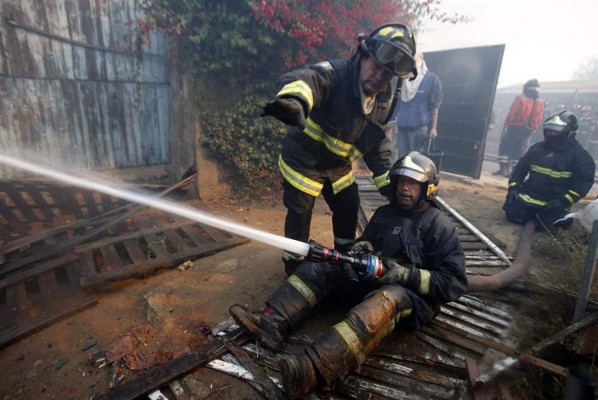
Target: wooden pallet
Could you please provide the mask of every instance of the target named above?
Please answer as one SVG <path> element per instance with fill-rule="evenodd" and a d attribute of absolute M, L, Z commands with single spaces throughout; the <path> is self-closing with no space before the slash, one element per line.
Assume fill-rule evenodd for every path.
<path fill-rule="evenodd" d="M 76 247 L 76 253 L 81 256 L 83 267 L 81 281 L 83 288 L 119 279 L 127 278 L 137 274 L 144 274 L 156 269 L 171 267 L 187 260 L 209 255 L 250 241 L 194 221 L 155 210 L 151 210 L 136 215 L 113 229 L 118 235 L 103 237 L 96 241 Z"/>
<path fill-rule="evenodd" d="M 42 328 L 59 319 L 97 303 L 97 299 L 87 290 L 82 289 L 79 284 L 80 274 L 80 267 L 78 259 L 74 254 L 60 259 L 40 263 L 35 271 L 30 271 L 17 277 L 13 277 L 0 280 L 0 332 L 0 348 L 34 331 Z"/>
<path fill-rule="evenodd" d="M 30 234 L 34 232 L 67 224 L 79 220 L 89 219 L 122 206 L 128 202 L 101 193 L 47 181 L 25 181 L 5 180 L 0 182 L 0 243 L 7 243 Z"/>

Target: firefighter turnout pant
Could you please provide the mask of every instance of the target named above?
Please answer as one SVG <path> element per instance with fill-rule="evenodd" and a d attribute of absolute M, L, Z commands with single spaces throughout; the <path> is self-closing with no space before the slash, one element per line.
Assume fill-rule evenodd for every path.
<path fill-rule="evenodd" d="M 524 202 L 518 198 L 506 201 L 503 206 L 507 219 L 511 222 L 518 224 L 524 224 L 531 219 L 535 219 L 535 231 L 545 231 L 557 228 L 561 228 L 566 229 L 573 223 L 573 219 L 570 218 L 555 224 L 556 221 L 564 217 L 569 211 L 564 208 L 552 208 L 548 209 L 540 206 L 537 206 Z"/>
<path fill-rule="evenodd" d="M 362 293 L 366 297 L 348 312 L 344 320 L 327 330 L 310 345 L 304 349 L 304 354 L 285 357 L 282 362 L 286 371 L 283 377 L 286 389 L 290 398 L 298 398 L 320 384 L 329 387 L 338 379 L 343 378 L 363 363 L 366 358 L 393 329 L 398 321 L 410 328 L 415 328 L 427 324 L 435 315 L 433 307 L 420 296 L 399 285 L 387 285 L 367 292 L 373 288 L 367 283 L 354 283 L 352 293 Z M 268 305 L 287 318 L 296 327 L 297 322 L 305 317 L 310 310 L 327 295 L 346 296 L 349 288 L 348 279 L 340 266 L 325 263 L 305 262 L 297 270 L 268 300 Z"/>
<path fill-rule="evenodd" d="M 349 186 L 335 194 L 330 181 L 326 180 L 323 185 L 322 194 L 332 213 L 332 223 L 335 249 L 342 252 L 348 251 L 354 243 L 357 225 L 359 207 L 360 203 L 357 184 L 353 183 Z M 285 180 L 283 184 L 284 188 L 284 204 L 287 209 L 285 224 L 285 237 L 305 242 L 309 240 L 311 220 L 316 197 L 299 190 Z"/>

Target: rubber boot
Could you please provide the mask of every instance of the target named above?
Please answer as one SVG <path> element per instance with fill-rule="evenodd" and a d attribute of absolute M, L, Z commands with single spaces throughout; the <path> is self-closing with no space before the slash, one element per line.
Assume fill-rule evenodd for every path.
<path fill-rule="evenodd" d="M 314 364 L 307 354 L 305 354 L 283 357 L 281 360 L 279 366 L 283 384 L 289 399 L 295 399 L 307 393 L 319 385 Z"/>
<path fill-rule="evenodd" d="M 412 306 L 403 288 L 395 286 L 387 286 L 375 292 L 349 312 L 346 319 L 327 331 L 315 340 L 313 344 L 305 348 L 306 354 L 288 356 L 280 360 L 283 384 L 290 399 L 295 399 L 311 391 L 320 384 L 330 388 L 337 379 L 342 379 L 362 364 L 370 353 L 375 349 L 383 338 L 394 329 L 397 310 L 404 310 Z"/>
<path fill-rule="evenodd" d="M 507 171 L 507 164 L 505 163 L 499 163 L 499 169 L 493 172 L 492 171 L 492 175 L 497 176 L 505 176 L 505 175 Z"/>
<path fill-rule="evenodd" d="M 290 331 L 290 325 L 282 315 L 275 311 L 269 309 L 265 312 L 252 312 L 238 303 L 230 307 L 229 312 L 235 321 L 246 330 L 256 337 L 259 343 L 269 349 L 276 351 L 280 349 Z"/>

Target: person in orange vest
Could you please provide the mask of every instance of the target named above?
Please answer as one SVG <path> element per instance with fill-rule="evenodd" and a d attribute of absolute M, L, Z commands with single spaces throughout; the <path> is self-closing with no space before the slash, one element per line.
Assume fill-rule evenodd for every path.
<path fill-rule="evenodd" d="M 495 175 L 507 177 L 511 175 L 512 169 L 527 149 L 529 142 L 529 138 L 536 129 L 541 121 L 544 109 L 544 104 L 539 95 L 539 84 L 537 79 L 531 79 L 524 84 L 522 94 L 517 96 L 512 103 L 504 123 L 504 126 L 500 141 L 498 159 L 499 169 L 491 174 Z"/>

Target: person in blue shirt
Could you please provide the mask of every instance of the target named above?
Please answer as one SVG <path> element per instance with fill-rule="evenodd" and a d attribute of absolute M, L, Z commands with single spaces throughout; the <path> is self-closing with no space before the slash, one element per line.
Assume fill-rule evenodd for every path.
<path fill-rule="evenodd" d="M 419 52 L 414 56 L 418 73 L 415 79 L 402 81 L 401 93 L 395 116 L 398 128 L 397 153 L 396 157 L 400 158 L 413 151 L 417 151 L 426 155 L 429 142 L 437 136 L 437 125 L 439 109 L 442 101 L 442 87 L 439 77 L 435 74 L 428 71 L 423 54 Z"/>

